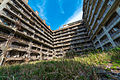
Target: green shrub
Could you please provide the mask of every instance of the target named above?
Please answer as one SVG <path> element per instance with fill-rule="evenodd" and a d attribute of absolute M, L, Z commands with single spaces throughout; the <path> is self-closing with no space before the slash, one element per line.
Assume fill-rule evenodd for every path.
<path fill-rule="evenodd" d="M 113 69 L 117 69 L 115 68 L 120 67 L 120 48 L 113 48 L 115 49 L 111 49 L 108 51 L 104 51 L 98 50 L 90 52 L 88 53 L 90 54 L 84 54 L 84 56 L 74 57 L 72 56 L 77 55 L 73 52 L 75 51 L 72 51 L 65 55 L 69 58 L 61 59 L 57 59 L 49 61 L 38 61 L 32 62 L 25 64 L 19 64 L 11 65 L 1 66 L 0 69 L 0 80 L 13 80 L 13 76 L 15 80 L 41 80 L 39 79 L 44 80 L 98 80 L 98 77 L 96 73 L 98 70 L 98 66 L 102 65 L 105 66 L 110 63 L 113 65 L 111 68 L 105 68 L 107 67 L 103 68 L 108 70 Z M 5 77 L 2 77 L 3 76 Z"/>

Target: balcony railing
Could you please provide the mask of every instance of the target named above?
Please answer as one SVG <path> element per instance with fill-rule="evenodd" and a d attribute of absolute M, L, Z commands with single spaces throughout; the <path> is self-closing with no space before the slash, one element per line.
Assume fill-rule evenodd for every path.
<path fill-rule="evenodd" d="M 94 8 L 92 12 L 92 17 L 91 15 L 90 23 L 88 24 L 90 24 L 94 15 L 95 10 L 99 0 L 97 0 L 95 4 Z"/>
<path fill-rule="evenodd" d="M 99 40 L 96 38 L 94 42 L 95 43 Z"/>
<path fill-rule="evenodd" d="M 18 46 L 14 45 L 10 45 L 10 49 L 13 49 L 24 50 L 24 51 L 28 49 L 28 47 Z"/>
<path fill-rule="evenodd" d="M 101 19 L 100 20 L 100 21 L 97 26 L 93 32 L 93 34 L 94 34 L 103 20 L 107 14 L 111 7 L 110 5 L 108 6 L 107 7 Z M 116 1 L 115 0 L 111 2 L 113 3 L 112 4 Z"/>
<path fill-rule="evenodd" d="M 110 28 L 110 27 L 116 20 L 120 18 L 118 15 L 110 22 L 110 23 L 106 28 L 106 29 Z"/>
<path fill-rule="evenodd" d="M 77 41 L 71 42 L 71 44 L 79 43 L 87 41 L 88 40 L 81 40 Z"/>
<path fill-rule="evenodd" d="M 103 45 L 108 41 L 110 40 L 107 38 L 100 43 Z"/>
<path fill-rule="evenodd" d="M 99 15 L 103 5 L 105 1 L 103 0 L 97 13 L 95 16 L 94 21 L 91 28 L 92 29 L 95 23 L 97 18 L 98 18 L 98 14 Z M 100 22 L 98 19 L 98 24 Z"/>
<path fill-rule="evenodd" d="M 87 22 L 89 19 L 92 7 L 92 4 L 90 7 L 90 11 L 89 12 Z M 93 1 L 94 0 L 92 0 L 92 1 Z"/>
<path fill-rule="evenodd" d="M 98 36 L 98 38 L 102 38 L 101 37 L 104 33 L 104 31 L 102 31 Z"/>
<path fill-rule="evenodd" d="M 118 34 L 120 34 L 120 29 L 115 32 L 116 33 L 111 34 L 111 37 L 113 37 Z"/>
<path fill-rule="evenodd" d="M 87 6 L 88 4 L 87 8 L 87 12 L 88 12 L 89 4 L 90 0 L 88 0 Z"/>

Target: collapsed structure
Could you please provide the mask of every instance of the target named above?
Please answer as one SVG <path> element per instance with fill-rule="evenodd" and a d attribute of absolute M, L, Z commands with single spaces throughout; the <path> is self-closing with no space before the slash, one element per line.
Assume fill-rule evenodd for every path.
<path fill-rule="evenodd" d="M 90 50 L 95 48 L 98 49 L 102 49 L 102 50 L 118 46 L 120 43 L 120 1 L 118 0 L 84 0 L 83 13 L 83 20 L 78 21 L 68 24 L 64 25 L 63 27 L 58 30 L 52 31 L 49 26 L 46 25 L 44 20 L 42 20 L 38 15 L 38 11 L 34 12 L 28 4 L 28 0 L 0 0 L 0 65 L 5 62 L 21 61 L 42 60 L 53 59 L 54 57 L 58 58 L 64 56 L 64 54 L 71 50 L 74 50 L 78 54 L 83 52 L 84 51 Z"/>

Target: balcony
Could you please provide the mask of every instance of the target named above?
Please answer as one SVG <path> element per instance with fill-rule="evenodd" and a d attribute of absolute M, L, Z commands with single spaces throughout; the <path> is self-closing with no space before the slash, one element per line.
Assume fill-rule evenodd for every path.
<path fill-rule="evenodd" d="M 104 34 L 104 31 L 102 31 L 98 36 L 99 40 Z"/>
<path fill-rule="evenodd" d="M 30 16 L 24 12 L 24 15 L 28 18 L 30 19 Z"/>
<path fill-rule="evenodd" d="M 94 41 L 95 44 L 98 40 L 97 37 Z"/>
<path fill-rule="evenodd" d="M 114 40 L 115 38 L 113 37 L 119 35 L 120 37 L 120 29 L 115 32 L 116 33 L 111 34 L 111 36 Z"/>
<path fill-rule="evenodd" d="M 21 22 L 22 27 L 26 28 L 28 30 L 33 33 L 35 32 L 35 31 L 26 25 L 22 23 Z"/>
<path fill-rule="evenodd" d="M 55 42 L 55 44 L 67 42 L 73 40 L 71 39 L 66 39 L 68 40 L 64 40 Z"/>
<path fill-rule="evenodd" d="M 92 6 L 91 4 L 90 8 L 87 20 L 88 22 L 90 15 Z"/>
<path fill-rule="evenodd" d="M 80 41 L 74 41 L 70 43 L 72 44 L 81 43 L 89 40 L 78 40 Z"/>
<path fill-rule="evenodd" d="M 88 12 L 90 0 L 88 0 L 87 6 L 88 4 L 87 8 L 87 12 Z M 87 14 L 88 16 L 88 13 Z"/>
<path fill-rule="evenodd" d="M 26 59 L 23 57 L 7 57 L 6 61 L 14 61 L 12 60 L 17 61 L 24 61 Z"/>
<path fill-rule="evenodd" d="M 110 23 L 106 28 L 107 31 L 110 27 L 110 29 L 113 27 L 111 27 L 114 23 L 118 21 L 118 23 L 120 21 L 120 17 L 117 15 Z M 119 21 L 118 20 L 119 18 Z"/>
<path fill-rule="evenodd" d="M 38 54 L 40 53 L 40 51 L 36 49 L 31 49 L 31 51 L 30 49 L 31 53 Z"/>
<path fill-rule="evenodd" d="M 40 60 L 40 56 L 35 57 L 37 56 L 31 56 L 30 59 L 34 61 L 36 60 Z"/>
<path fill-rule="evenodd" d="M 78 29 L 77 32 L 83 31 L 87 29 L 84 28 L 82 29 Z"/>
<path fill-rule="evenodd" d="M 102 41 L 101 42 L 102 45 L 104 45 L 108 43 L 109 41 L 109 39 L 107 38 Z"/>
<path fill-rule="evenodd" d="M 112 6 L 115 1 L 116 0 L 111 0 L 113 1 L 109 0 L 108 5 L 107 3 L 107 7 L 104 13 L 102 18 L 105 18 L 105 17 Z M 100 20 L 102 21 L 103 19 Z"/>
<path fill-rule="evenodd" d="M 36 16 L 34 16 L 26 9 L 24 5 L 22 5 L 22 8 L 28 13 L 23 13 L 25 14 L 21 13 L 26 16 L 27 16 L 27 18 L 31 21 L 30 17 L 31 15 L 34 19 L 34 21 L 35 19 L 37 23 L 42 25 L 41 22 L 40 24 L 37 18 L 34 17 Z M 16 2 L 21 6 L 19 2 L 17 0 Z M 32 22 L 34 22 L 33 20 Z M 30 15 L 30 16 L 29 17 L 29 15 Z M 39 26 L 40 26 L 40 25 L 39 24 Z M 43 25 L 43 26 L 44 26 L 45 25 Z M 45 26 L 45 28 L 46 28 L 46 27 Z M 39 29 L 38 28 L 38 30 L 39 30 Z M 49 34 L 48 33 L 48 35 L 49 35 Z M 50 34 L 50 36 L 51 36 L 51 35 Z"/>
<path fill-rule="evenodd" d="M 97 5 L 99 0 L 97 0 L 93 9 L 91 19 L 90 18 L 90 23 L 88 24 L 90 24 L 94 15 L 95 11 Z"/>
<path fill-rule="evenodd" d="M 77 33 L 78 36 L 84 34 L 86 34 L 86 32 L 80 32 L 82 33 Z"/>
<path fill-rule="evenodd" d="M 10 48 L 7 50 L 11 51 L 9 50 L 15 50 L 25 52 L 27 51 L 28 47 L 24 47 L 20 46 L 10 45 Z"/>
<path fill-rule="evenodd" d="M 95 16 L 95 18 L 91 28 L 93 28 L 94 25 L 97 18 L 98 18 L 98 14 L 99 15 L 103 5 L 105 1 L 106 0 L 103 0 L 97 13 Z M 100 23 L 99 19 L 97 22 L 98 23 Z"/>
<path fill-rule="evenodd" d="M 107 14 L 111 7 L 110 5 L 108 6 L 107 7 L 103 15 L 100 20 L 100 21 L 97 26 L 93 32 L 93 34 L 96 32 L 99 26 Z M 114 3 L 114 1 L 111 2 Z"/>

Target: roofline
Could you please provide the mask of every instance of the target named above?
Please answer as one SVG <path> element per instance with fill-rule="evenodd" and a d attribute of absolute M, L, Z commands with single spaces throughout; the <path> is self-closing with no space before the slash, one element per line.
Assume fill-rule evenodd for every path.
<path fill-rule="evenodd" d="M 79 20 L 71 23 L 70 23 L 64 25 L 68 25 L 69 26 L 65 27 L 59 29 L 55 30 L 52 31 L 54 32 L 66 29 L 72 27 L 77 26 L 81 24 L 82 24 L 83 20 Z M 76 23 L 77 24 L 73 24 L 75 25 L 69 25 L 73 23 Z M 76 22 L 78 22 L 78 25 L 77 23 Z"/>

